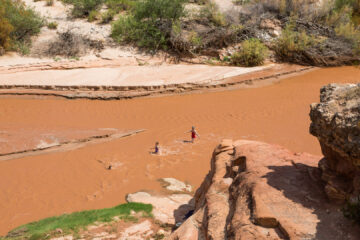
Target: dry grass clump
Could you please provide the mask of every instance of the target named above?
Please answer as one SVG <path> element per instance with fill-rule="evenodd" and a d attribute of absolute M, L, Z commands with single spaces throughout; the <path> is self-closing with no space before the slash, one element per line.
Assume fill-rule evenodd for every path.
<path fill-rule="evenodd" d="M 81 35 L 75 34 L 69 30 L 65 32 L 58 34 L 58 39 L 50 44 L 45 51 L 45 55 L 54 56 L 62 56 L 70 58 L 73 57 L 77 57 L 82 55 L 86 53 L 89 49 L 93 49 L 100 50 L 104 47 L 101 42 L 93 41 L 88 39 L 84 39 Z"/>
<path fill-rule="evenodd" d="M 116 14 L 116 11 L 115 11 L 111 9 L 110 9 L 106 11 L 101 14 L 101 23 L 105 24 L 111 22 Z"/>
<path fill-rule="evenodd" d="M 58 23 L 56 22 L 49 22 L 47 25 L 48 28 L 51 29 L 57 29 Z"/>
<path fill-rule="evenodd" d="M 207 19 L 211 22 L 217 26 L 224 26 L 227 24 L 225 16 L 218 10 L 218 8 L 216 4 L 212 2 L 207 2 L 202 10 L 200 14 L 201 16 L 202 17 Z"/>

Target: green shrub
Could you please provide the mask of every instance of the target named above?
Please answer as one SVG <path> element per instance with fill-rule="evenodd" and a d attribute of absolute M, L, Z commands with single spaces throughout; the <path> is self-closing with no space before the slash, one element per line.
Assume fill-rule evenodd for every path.
<path fill-rule="evenodd" d="M 360 13 L 360 1 L 358 0 L 335 0 L 335 10 L 339 10 L 346 6 L 348 6 L 352 8 L 356 13 Z"/>
<path fill-rule="evenodd" d="M 199 36 L 197 32 L 193 31 L 190 34 L 190 42 L 194 47 L 198 47 L 202 45 L 202 40 L 201 36 Z"/>
<path fill-rule="evenodd" d="M 29 39 L 28 39 L 24 41 L 15 41 L 13 42 L 11 47 L 10 50 L 19 52 L 20 53 L 23 55 L 26 55 L 30 53 L 30 47 L 31 43 Z"/>
<path fill-rule="evenodd" d="M 47 27 L 50 29 L 56 29 L 58 25 L 58 23 L 56 22 L 51 22 L 47 24 Z"/>
<path fill-rule="evenodd" d="M 39 33 L 41 28 L 43 24 L 43 21 L 32 9 L 26 8 L 23 2 L 19 0 L 0 0 L 0 43 L 0 47 L 5 49 L 9 49 L 18 50 L 24 53 L 28 52 L 28 47 L 30 43 L 30 37 Z"/>
<path fill-rule="evenodd" d="M 339 24 L 339 25 L 335 27 L 335 31 L 338 36 L 342 36 L 346 38 L 346 39 L 353 40 L 355 41 L 360 39 L 360 33 L 359 31 L 352 22 L 350 22 L 343 24 Z"/>
<path fill-rule="evenodd" d="M 250 2 L 250 0 L 233 0 L 233 3 L 237 5 L 242 5 L 246 4 Z"/>
<path fill-rule="evenodd" d="M 359 29 L 355 27 L 354 23 L 350 22 L 343 24 L 341 23 L 337 26 L 335 27 L 335 31 L 338 36 L 341 36 L 348 40 L 352 42 L 354 47 L 354 52 L 355 50 L 356 54 L 360 54 L 360 31 Z"/>
<path fill-rule="evenodd" d="M 133 16 L 123 16 L 118 19 L 112 26 L 112 36 L 116 41 L 124 43 L 135 43 L 137 46 L 152 49 L 162 49 L 166 48 L 167 40 L 165 34 L 155 25 L 150 22 L 146 21 L 142 22 L 135 20 Z"/>
<path fill-rule="evenodd" d="M 97 10 L 93 10 L 88 14 L 88 18 L 87 18 L 89 22 L 94 22 L 92 21 L 98 20 L 99 12 Z"/>
<path fill-rule="evenodd" d="M 240 51 L 232 55 L 231 60 L 232 64 L 237 65 L 247 66 L 248 67 L 262 65 L 268 54 L 268 50 L 266 46 L 257 39 L 248 39 L 250 40 L 245 40 L 242 44 L 241 49 Z"/>
<path fill-rule="evenodd" d="M 89 14 L 93 11 L 98 10 L 103 2 L 103 0 L 74 0 L 72 3 L 74 6 L 71 13 L 72 15 L 72 16 L 80 18 L 83 17 L 89 16 Z"/>
<path fill-rule="evenodd" d="M 36 34 L 40 32 L 40 29 L 43 24 L 43 21 L 32 9 L 26 8 L 22 2 L 18 0 L 12 1 L 14 0 L 0 0 L 1 5 L 5 6 L 5 18 L 7 18 L 10 24 L 14 27 L 14 31 L 12 32 L 12 36 L 14 40 L 21 40 L 25 38 Z"/>
<path fill-rule="evenodd" d="M 313 37 L 306 35 L 308 34 L 304 31 L 298 32 L 294 30 L 294 26 L 293 23 L 289 23 L 282 32 L 281 36 L 275 41 L 275 51 L 277 55 L 281 58 L 287 58 L 291 59 L 295 54 L 308 50 L 307 49 L 315 44 L 315 41 Z"/>
<path fill-rule="evenodd" d="M 102 13 L 101 18 L 101 23 L 108 23 L 113 20 L 114 17 L 116 13 L 114 10 L 110 9 L 111 10 L 107 10 L 107 11 Z"/>
<path fill-rule="evenodd" d="M 144 47 L 150 49 L 166 49 L 168 45 L 171 30 L 174 22 L 176 22 L 180 17 L 184 15 L 184 5 L 183 7 L 184 0 L 144 0 L 136 2 L 135 6 L 131 9 L 131 14 L 120 17 L 112 26 L 112 36 L 117 42 L 134 43 L 140 47 Z"/>
<path fill-rule="evenodd" d="M 184 8 L 183 3 L 184 5 L 185 0 L 142 0 L 137 2 L 136 2 L 135 6 L 132 11 L 135 19 L 139 21 L 144 20 L 148 21 L 155 22 L 159 20 L 168 22 L 175 21 L 184 15 Z"/>
<path fill-rule="evenodd" d="M 108 8 L 116 12 L 122 11 L 125 10 L 130 10 L 135 4 L 135 0 L 105 0 L 105 3 Z"/>

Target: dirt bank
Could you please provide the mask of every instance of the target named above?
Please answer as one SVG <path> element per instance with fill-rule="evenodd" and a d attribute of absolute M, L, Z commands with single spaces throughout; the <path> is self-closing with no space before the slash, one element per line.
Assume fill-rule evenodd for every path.
<path fill-rule="evenodd" d="M 180 180 L 189 182 L 197 188 L 210 168 L 208 160 L 215 145 L 223 138 L 258 140 L 282 145 L 296 152 L 307 152 L 318 155 L 322 154 L 317 140 L 308 133 L 309 119 L 309 103 L 319 102 L 319 90 L 322 85 L 333 82 L 360 82 L 360 69 L 353 67 L 342 67 L 316 70 L 280 81 L 278 84 L 263 87 L 220 92 L 211 92 L 199 94 L 135 99 L 127 101 L 104 101 L 21 98 L 0 98 L 0 125 L 6 129 L 20 132 L 25 128 L 50 132 L 54 129 L 93 129 L 106 128 L 129 129 L 148 129 L 144 132 L 130 137 L 86 146 L 69 151 L 32 156 L 0 162 L 0 217 L 0 234 L 4 234 L 12 228 L 21 224 L 49 216 L 80 210 L 113 206 L 124 201 L 125 194 L 143 189 L 158 189 L 157 179 L 161 177 L 174 177 Z M 196 126 L 201 138 L 195 145 L 183 141 L 190 137 L 185 133 L 192 125 Z M 148 154 L 155 141 L 159 141 L 163 154 L 159 156 Z M 107 170 L 103 163 L 114 162 L 117 167 L 112 170 Z M 6 141 L 6 134 L 1 136 L 1 141 Z"/>

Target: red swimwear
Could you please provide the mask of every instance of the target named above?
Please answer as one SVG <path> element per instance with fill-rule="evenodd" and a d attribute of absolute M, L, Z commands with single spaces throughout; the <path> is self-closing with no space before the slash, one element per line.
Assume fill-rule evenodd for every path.
<path fill-rule="evenodd" d="M 196 138 L 196 133 L 195 132 L 191 132 L 191 136 L 193 139 Z"/>

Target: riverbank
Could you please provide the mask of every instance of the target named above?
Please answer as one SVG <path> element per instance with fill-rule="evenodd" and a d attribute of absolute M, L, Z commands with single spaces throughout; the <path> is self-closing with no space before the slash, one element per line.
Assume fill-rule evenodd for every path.
<path fill-rule="evenodd" d="M 264 66 L 251 68 L 186 64 L 159 64 L 155 62 L 144 66 L 136 65 L 128 61 L 115 60 L 90 61 L 51 63 L 42 63 L 25 65 L 5 66 L 0 69 L 0 96 L 18 95 L 41 96 L 52 96 L 70 99 L 85 99 L 114 100 L 163 95 L 171 95 L 177 93 L 183 93 L 214 90 L 220 90 L 224 88 L 243 88 L 265 86 L 278 81 L 282 78 L 306 72 L 315 69 L 314 67 L 286 64 L 268 64 Z"/>

